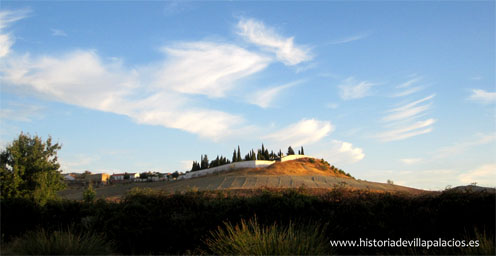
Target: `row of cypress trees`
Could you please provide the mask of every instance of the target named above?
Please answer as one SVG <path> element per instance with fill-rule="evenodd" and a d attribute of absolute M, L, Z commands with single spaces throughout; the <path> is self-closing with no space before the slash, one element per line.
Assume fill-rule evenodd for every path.
<path fill-rule="evenodd" d="M 261 149 L 258 149 L 256 154 L 253 149 L 246 154 L 243 159 L 241 156 L 240 146 L 238 145 L 237 149 L 238 150 L 234 149 L 231 161 L 225 157 L 221 155 L 221 156 L 218 155 L 215 159 L 210 162 L 207 155 L 201 155 L 201 159 L 200 162 L 194 161 L 193 162 L 191 171 L 196 171 L 206 169 L 231 163 L 232 162 L 236 162 L 254 160 L 275 160 L 283 157 L 284 155 L 280 149 L 278 153 L 276 153 L 272 150 L 269 152 L 262 142 Z M 287 155 L 296 155 L 293 149 L 290 145 L 288 148 Z M 304 150 L 302 145 L 301 149 L 297 150 L 299 155 L 304 155 Z"/>

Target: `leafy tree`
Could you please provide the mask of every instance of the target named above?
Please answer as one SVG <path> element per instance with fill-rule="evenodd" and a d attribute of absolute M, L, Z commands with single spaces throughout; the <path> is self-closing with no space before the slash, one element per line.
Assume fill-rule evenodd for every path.
<path fill-rule="evenodd" d="M 94 201 L 96 197 L 96 192 L 93 187 L 91 182 L 90 182 L 87 188 L 84 190 L 83 195 L 83 199 L 84 201 L 89 203 Z"/>
<path fill-rule="evenodd" d="M 28 134 L 21 133 L 18 138 L 6 147 L 0 154 L 0 198 L 13 198 L 20 197 L 32 199 L 43 206 L 49 200 L 57 197 L 56 193 L 65 187 L 61 173 L 57 157 L 57 151 L 61 149 L 61 145 L 52 143 L 51 136 L 44 143 L 41 137 L 36 136 L 32 137 Z"/>
<path fill-rule="evenodd" d="M 291 146 L 289 146 L 288 149 L 287 155 L 294 155 L 295 153 Z"/>
<path fill-rule="evenodd" d="M 124 180 L 129 180 L 130 178 L 130 176 L 126 171 L 124 175 Z"/>

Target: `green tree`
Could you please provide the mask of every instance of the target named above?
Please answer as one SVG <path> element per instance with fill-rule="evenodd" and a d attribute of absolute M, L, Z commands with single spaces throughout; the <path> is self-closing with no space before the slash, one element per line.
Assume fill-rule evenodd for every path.
<path fill-rule="evenodd" d="M 32 199 L 43 206 L 48 200 L 57 198 L 56 192 L 65 188 L 57 157 L 57 151 L 61 149 L 61 145 L 52 143 L 51 136 L 44 143 L 41 137 L 36 136 L 32 137 L 28 134 L 21 133 L 18 138 L 6 147 L 0 154 L 0 188 L 1 194 L 0 198 L 13 198 L 20 197 Z"/>
<path fill-rule="evenodd" d="M 90 182 L 87 188 L 84 190 L 83 195 L 83 199 L 84 201 L 89 203 L 94 201 L 96 197 L 96 192 L 93 187 L 91 182 Z"/>
<path fill-rule="evenodd" d="M 305 155 L 303 146 L 301 146 L 301 150 L 300 153 L 301 155 Z"/>
<path fill-rule="evenodd" d="M 237 161 L 242 161 L 240 150 L 240 146 L 238 144 L 237 157 Z"/>
<path fill-rule="evenodd" d="M 294 155 L 295 153 L 291 146 L 289 146 L 288 149 L 287 155 Z"/>

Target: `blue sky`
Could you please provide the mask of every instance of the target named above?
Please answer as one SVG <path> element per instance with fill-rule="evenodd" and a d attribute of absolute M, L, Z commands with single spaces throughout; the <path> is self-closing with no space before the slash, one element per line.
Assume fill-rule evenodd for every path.
<path fill-rule="evenodd" d="M 204 153 L 213 159 L 218 153 L 228 157 L 239 144 L 243 154 L 263 143 L 270 149 L 286 151 L 288 146 L 304 146 L 306 154 L 323 158 L 360 179 L 383 182 L 390 178 L 397 184 L 428 189 L 437 189 L 476 182 L 481 185 L 496 186 L 495 1 L 417 2 L 249 2 L 133 2 L 57 2 L 2 1 L 0 8 L 0 44 L 1 122 L 0 141 L 3 148 L 22 131 L 45 138 L 50 135 L 63 146 L 59 156 L 64 172 L 91 170 L 95 172 L 187 170 Z"/>

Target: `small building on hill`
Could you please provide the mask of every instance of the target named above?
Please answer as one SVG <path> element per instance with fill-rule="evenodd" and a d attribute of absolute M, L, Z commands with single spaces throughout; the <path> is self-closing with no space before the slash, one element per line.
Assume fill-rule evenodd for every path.
<path fill-rule="evenodd" d="M 110 178 L 110 175 L 106 173 L 99 173 L 97 174 L 92 174 L 86 175 L 85 174 L 84 179 L 86 182 L 90 182 L 94 184 L 104 184 L 108 182 Z"/>
<path fill-rule="evenodd" d="M 126 176 L 129 176 L 128 180 L 133 180 L 138 178 L 140 177 L 139 173 L 118 173 L 116 174 L 112 174 L 110 177 L 111 181 L 121 181 L 126 180 Z"/>

